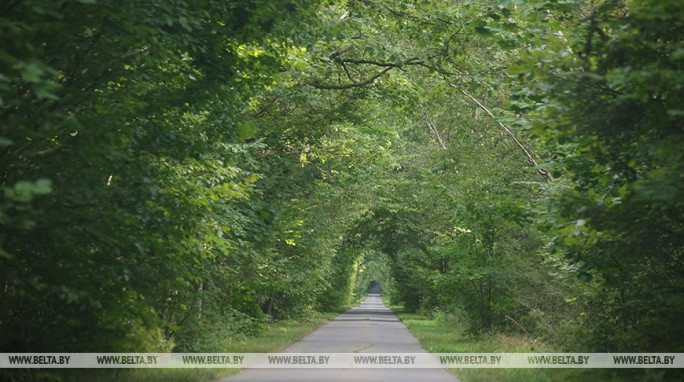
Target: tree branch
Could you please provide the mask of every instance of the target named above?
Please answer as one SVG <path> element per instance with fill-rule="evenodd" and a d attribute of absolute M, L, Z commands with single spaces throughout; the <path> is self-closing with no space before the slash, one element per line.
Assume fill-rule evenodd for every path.
<path fill-rule="evenodd" d="M 334 61 L 335 60 L 340 56 L 354 48 L 353 46 L 347 46 L 333 53 L 329 56 L 329 59 Z"/>
<path fill-rule="evenodd" d="M 357 83 L 357 81 L 353 79 L 346 64 L 344 63 L 342 63 L 342 66 L 345 72 L 348 79 L 353 83 Z"/>
<path fill-rule="evenodd" d="M 429 129 L 435 136 L 439 144 L 442 149 L 447 149 L 447 148 L 438 131 L 432 122 L 426 117 L 426 123 Z"/>
<path fill-rule="evenodd" d="M 510 136 L 517 145 L 524 153 L 530 163 L 536 167 L 539 174 L 546 182 L 550 182 L 554 180 L 551 174 L 547 171 L 543 169 L 539 168 L 538 164 L 534 158 L 526 148 L 522 144 L 508 127 L 502 123 L 498 122 L 499 126 Z M 492 113 L 483 105 L 476 99 L 465 90 L 461 90 L 464 95 L 465 95 L 474 102 L 481 108 L 491 117 L 496 120 L 496 116 Z M 451 85 L 455 87 L 455 85 Z"/>
<path fill-rule="evenodd" d="M 393 66 L 394 67 L 388 67 L 371 77 L 364 81 L 360 82 L 352 83 L 348 84 L 332 85 L 317 83 L 311 83 L 310 85 L 318 89 L 322 89 L 341 90 L 353 88 L 366 86 L 371 84 L 388 72 L 397 67 Z"/>
<path fill-rule="evenodd" d="M 414 65 L 420 63 L 419 58 L 417 57 L 410 58 L 403 62 L 399 63 L 380 62 L 380 61 L 361 59 L 347 58 L 343 59 L 338 57 L 332 60 L 337 63 L 365 64 L 383 67 L 401 67 L 405 65 Z"/>
<path fill-rule="evenodd" d="M 325 84 L 319 82 L 309 83 L 309 85 L 319 89 L 333 89 L 337 90 L 346 89 L 357 87 L 361 87 L 369 85 L 392 69 L 397 68 L 401 69 L 405 66 L 420 66 L 444 75 L 455 76 L 459 74 L 451 72 L 444 69 L 427 64 L 418 57 L 413 57 L 399 63 L 385 62 L 373 60 L 352 58 L 341 58 L 340 56 L 353 48 L 349 47 L 336 52 L 329 56 L 332 62 L 340 64 L 345 72 L 347 77 L 352 83 L 335 85 Z M 367 65 L 371 65 L 386 68 L 364 81 L 359 82 L 353 79 L 346 64 Z"/>

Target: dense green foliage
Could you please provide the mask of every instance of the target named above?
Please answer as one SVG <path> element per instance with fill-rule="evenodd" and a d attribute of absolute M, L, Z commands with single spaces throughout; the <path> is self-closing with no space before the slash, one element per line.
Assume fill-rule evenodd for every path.
<path fill-rule="evenodd" d="M 573 351 L 683 351 L 684 342 L 667 334 L 681 332 L 684 297 L 683 229 L 684 5 L 679 1 L 382 1 L 154 0 L 117 2 L 16 0 L 0 7 L 0 351 L 208 351 L 221 349 L 220 338 L 251 336 L 265 320 L 302 317 L 313 311 L 349 305 L 374 280 L 407 308 L 457 316 L 471 332 L 510 331 L 550 341 Z"/>
<path fill-rule="evenodd" d="M 264 236 L 283 236 L 297 220 L 287 216 L 268 228 L 278 207 L 264 207 L 260 199 L 267 186 L 257 184 L 266 168 L 260 163 L 267 154 L 263 143 L 251 140 L 252 128 L 239 117 L 249 109 L 256 91 L 272 84 L 289 47 L 272 44 L 269 35 L 278 32 L 272 21 L 283 16 L 306 17 L 306 9 L 295 3 L 151 2 L 104 5 L 89 1 L 51 2 L 20 1 L 3 8 L 2 115 L 3 156 L 2 253 L 2 348 L 39 351 L 70 349 L 76 351 L 168 348 L 176 344 L 194 349 L 212 332 L 198 333 L 203 316 L 225 330 L 244 332 L 262 317 L 260 306 L 281 280 L 268 274 L 277 272 L 269 264 L 276 242 Z M 300 295 L 313 285 L 301 285 Z"/>
<path fill-rule="evenodd" d="M 647 350 L 682 349 L 683 344 L 669 338 L 668 333 L 681 331 L 684 302 L 683 224 L 684 116 L 682 109 L 684 98 L 683 52 L 684 4 L 677 1 L 646 1 L 627 5 L 610 2 L 589 9 L 570 39 L 568 48 L 577 54 L 570 59 L 548 52 L 550 65 L 558 69 L 552 78 L 531 69 L 530 76 L 539 75 L 547 101 L 534 107 L 536 120 L 530 126 L 541 138 L 557 147 L 554 167 L 568 182 L 549 193 L 548 205 L 551 229 L 559 233 L 556 239 L 557 248 L 578 264 L 580 276 L 598 278 L 602 287 L 588 301 L 600 307 L 588 319 L 592 332 L 586 340 L 599 348 L 610 350 Z"/>

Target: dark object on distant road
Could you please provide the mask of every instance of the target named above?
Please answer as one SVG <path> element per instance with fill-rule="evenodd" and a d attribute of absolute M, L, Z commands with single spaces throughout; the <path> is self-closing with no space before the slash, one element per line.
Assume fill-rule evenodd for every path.
<path fill-rule="evenodd" d="M 369 285 L 368 292 L 371 294 L 380 294 L 382 290 L 380 283 L 374 280 L 369 283 Z"/>

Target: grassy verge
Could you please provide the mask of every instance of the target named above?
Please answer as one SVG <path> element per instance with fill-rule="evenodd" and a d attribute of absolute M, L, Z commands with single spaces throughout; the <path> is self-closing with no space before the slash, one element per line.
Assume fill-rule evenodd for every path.
<path fill-rule="evenodd" d="M 20 376 L 19 380 L 60 381 L 71 382 L 82 381 L 115 382 L 207 382 L 239 373 L 239 369 L 131 369 L 61 370 L 57 372 L 38 369 L 27 370 L 25 375 Z M 319 313 L 306 320 L 295 320 L 279 321 L 266 324 L 261 332 L 255 337 L 239 341 L 227 339 L 225 343 L 226 352 L 243 353 L 263 353 L 280 351 L 292 343 L 297 341 L 307 334 L 336 316 L 340 312 L 329 312 L 325 313 Z"/>
<path fill-rule="evenodd" d="M 494 333 L 476 337 L 465 334 L 466 328 L 447 316 L 432 318 L 420 314 L 404 312 L 400 306 L 390 306 L 393 310 L 427 351 L 433 353 L 495 353 L 504 352 L 513 353 L 554 352 L 558 351 L 546 344 L 521 336 Z M 613 381 L 624 380 L 625 375 L 617 375 L 616 370 L 596 369 L 447 369 L 464 382 L 472 382 L 507 381 L 516 382 L 567 381 Z"/>
<path fill-rule="evenodd" d="M 341 313 L 345 311 L 349 308 L 355 307 L 361 304 L 368 296 L 368 292 L 363 292 L 365 293 L 355 294 L 353 299 L 352 300 L 349 307 L 348 307 L 339 313 Z"/>

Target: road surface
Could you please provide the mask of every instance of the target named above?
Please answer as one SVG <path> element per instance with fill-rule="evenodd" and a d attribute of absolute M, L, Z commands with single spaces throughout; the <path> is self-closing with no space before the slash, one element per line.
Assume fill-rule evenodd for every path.
<path fill-rule="evenodd" d="M 299 341 L 285 349 L 282 353 L 356 353 L 360 354 L 373 353 L 426 353 L 417 340 L 389 309 L 385 307 L 377 293 L 371 293 L 361 305 L 342 314 L 330 322 L 320 327 Z M 315 381 L 340 381 L 437 382 L 458 382 L 457 378 L 444 369 L 372 369 L 368 368 L 340 369 L 276 369 L 256 368 L 243 370 L 240 374 L 223 379 L 219 382 L 254 382 L 281 381 L 292 382 Z"/>

